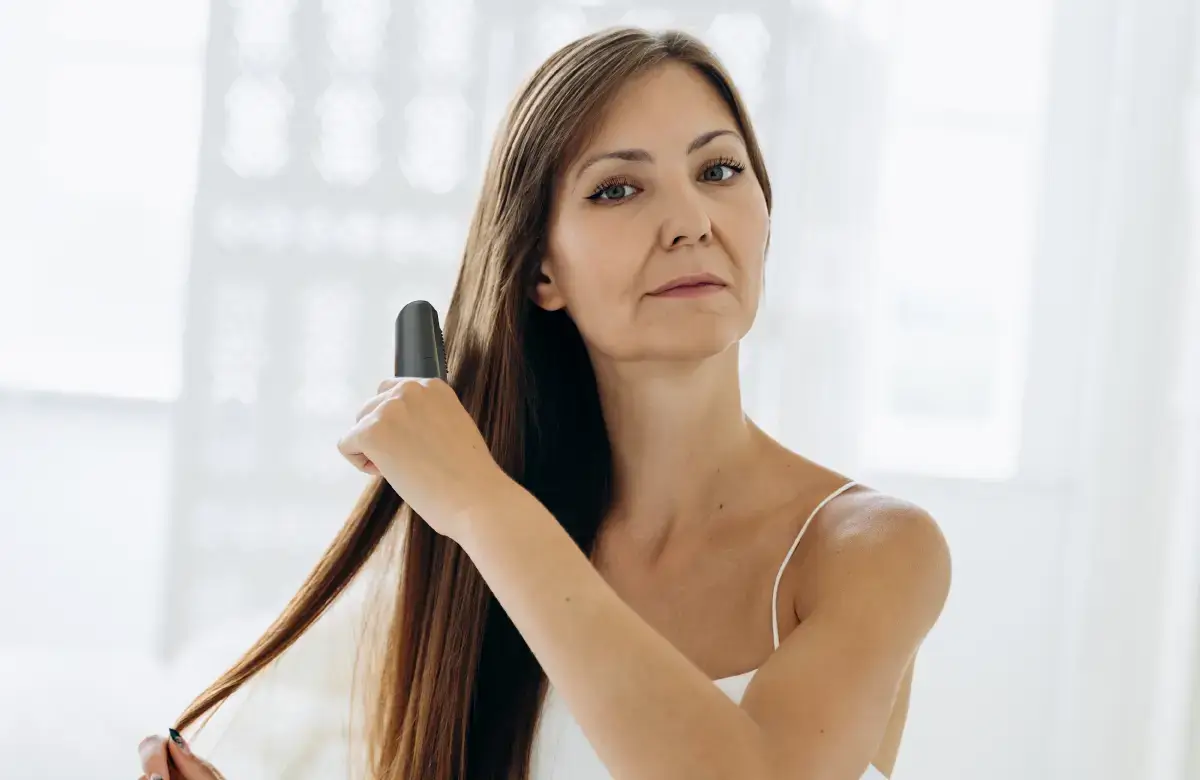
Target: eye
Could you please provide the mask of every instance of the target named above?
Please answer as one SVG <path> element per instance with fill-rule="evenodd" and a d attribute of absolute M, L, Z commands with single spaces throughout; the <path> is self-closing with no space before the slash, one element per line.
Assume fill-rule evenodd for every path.
<path fill-rule="evenodd" d="M 607 179 L 601 182 L 587 199 L 597 202 L 604 202 L 608 203 L 617 202 L 626 199 L 636 193 L 637 189 L 625 180 L 619 178 L 615 179 Z"/>
<path fill-rule="evenodd" d="M 707 163 L 702 171 L 701 180 L 708 182 L 721 182 L 730 180 L 744 171 L 745 166 L 732 158 L 721 158 Z"/>

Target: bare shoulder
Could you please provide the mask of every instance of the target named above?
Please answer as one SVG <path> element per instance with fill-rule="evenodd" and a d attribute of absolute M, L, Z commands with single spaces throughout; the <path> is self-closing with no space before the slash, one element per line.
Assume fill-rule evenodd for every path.
<path fill-rule="evenodd" d="M 876 554 L 900 552 L 915 555 L 928 555 L 935 559 L 946 558 L 948 564 L 949 548 L 939 525 L 929 512 L 915 503 L 877 491 L 862 485 L 857 485 L 856 489 L 849 491 L 830 507 L 829 520 L 825 526 L 824 540 L 836 552 L 856 552 Z"/>
<path fill-rule="evenodd" d="M 814 589 L 809 610 L 837 610 L 864 630 L 872 627 L 884 633 L 919 640 L 932 627 L 941 613 L 951 585 L 951 557 L 948 543 L 937 521 L 928 511 L 911 502 L 860 486 L 840 496 L 838 501 L 831 502 L 814 539 L 816 564 L 809 586 Z"/>

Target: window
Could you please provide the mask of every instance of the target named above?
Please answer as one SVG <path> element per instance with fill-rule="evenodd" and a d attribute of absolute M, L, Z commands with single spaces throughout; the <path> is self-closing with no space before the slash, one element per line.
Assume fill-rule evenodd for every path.
<path fill-rule="evenodd" d="M 0 201 L 5 227 L 0 233 L 0 386 L 138 398 L 171 399 L 178 393 L 183 297 L 201 120 L 203 72 L 208 3 L 201 0 L 167 3 L 127 0 L 99 4 L 60 0 L 54 2 L 15 4 L 0 15 L 21 15 L 0 29 L 0 92 L 5 95 L 4 144 L 0 151 Z"/>
<path fill-rule="evenodd" d="M 1041 181 L 1040 138 L 1045 118 L 1046 53 L 1051 4 L 1028 1 L 961 4 L 942 0 L 905 1 L 895 46 L 879 204 L 874 303 L 870 307 L 870 352 L 863 450 L 872 467 L 986 479 L 1010 478 L 1017 472 L 1020 453 L 1035 218 Z"/>

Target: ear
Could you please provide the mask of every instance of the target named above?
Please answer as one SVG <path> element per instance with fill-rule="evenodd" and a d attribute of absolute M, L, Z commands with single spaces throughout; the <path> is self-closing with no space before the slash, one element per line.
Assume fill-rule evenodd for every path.
<path fill-rule="evenodd" d="M 555 273 L 552 261 L 548 258 L 543 258 L 540 265 L 531 297 L 538 306 L 547 311 L 555 311 L 565 308 L 566 302 L 562 293 L 555 281 Z"/>

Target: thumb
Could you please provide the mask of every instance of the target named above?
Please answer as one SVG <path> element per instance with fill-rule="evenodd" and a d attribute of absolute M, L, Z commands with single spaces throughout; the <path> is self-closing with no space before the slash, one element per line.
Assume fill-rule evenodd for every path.
<path fill-rule="evenodd" d="M 181 780 L 225 780 L 224 776 L 212 765 L 194 754 L 187 742 L 178 731 L 173 728 L 169 730 L 170 738 L 166 741 L 167 751 L 172 763 L 171 779 L 181 778 Z"/>

